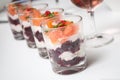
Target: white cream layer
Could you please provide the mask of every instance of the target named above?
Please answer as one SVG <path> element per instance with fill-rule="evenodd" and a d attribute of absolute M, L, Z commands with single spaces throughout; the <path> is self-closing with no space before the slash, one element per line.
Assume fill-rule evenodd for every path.
<path fill-rule="evenodd" d="M 68 51 L 67 51 L 63 53 L 58 57 L 62 60 L 63 60 L 67 61 L 72 60 L 76 57 L 83 57 L 84 55 L 83 56 L 84 52 L 78 51 L 76 53 L 72 53 Z"/>
<path fill-rule="evenodd" d="M 10 24 L 11 25 L 11 29 L 17 31 L 17 32 L 21 32 L 22 30 L 21 24 L 16 25 Z"/>
<path fill-rule="evenodd" d="M 26 21 L 21 21 L 22 24 L 24 28 L 29 27 L 31 26 L 30 22 Z"/>
<path fill-rule="evenodd" d="M 20 24 L 16 25 L 10 23 L 12 29 L 18 32 L 21 32 L 22 30 L 22 28 Z M 8 13 L 8 15 L 11 19 L 15 20 L 18 19 L 18 15 L 17 14 L 13 16 Z"/>
<path fill-rule="evenodd" d="M 25 29 L 24 28 L 30 27 L 30 25 L 31 27 L 30 22 L 26 21 L 21 21 L 22 27 L 23 25 L 23 33 L 24 37 L 26 40 L 30 38 L 25 34 Z"/>
<path fill-rule="evenodd" d="M 44 41 L 40 41 L 40 43 L 37 38 L 34 36 L 36 44 L 38 48 L 42 48 L 46 47 L 45 42 Z M 41 27 L 39 26 L 32 26 L 32 30 L 35 36 L 35 34 L 38 30 L 40 34 L 41 33 L 42 33 Z"/>
<path fill-rule="evenodd" d="M 8 13 L 8 15 L 11 19 L 15 20 L 18 19 L 18 15 L 17 14 L 13 16 L 12 15 Z"/>
<path fill-rule="evenodd" d="M 61 44 L 57 43 L 59 44 L 53 44 L 49 38 L 47 38 L 49 37 L 43 34 L 44 39 L 46 44 L 46 47 L 49 49 L 54 49 L 55 50 L 59 47 L 61 47 Z"/>

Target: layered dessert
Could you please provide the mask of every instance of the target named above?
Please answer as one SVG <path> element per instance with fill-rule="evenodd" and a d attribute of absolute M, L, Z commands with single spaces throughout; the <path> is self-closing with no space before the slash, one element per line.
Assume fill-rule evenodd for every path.
<path fill-rule="evenodd" d="M 36 13 L 37 17 L 35 16 L 36 17 L 32 16 L 32 28 L 34 35 L 35 40 L 39 53 L 39 55 L 43 58 L 48 58 L 48 56 L 46 46 L 44 41 L 41 27 L 43 27 L 41 26 L 47 27 L 46 24 L 49 25 L 50 25 L 50 20 L 59 19 L 60 17 L 60 13 L 58 12 L 54 12 L 56 11 L 52 12 L 48 10 L 46 11 L 41 14 L 39 12 L 39 15 L 37 14 Z"/>
<path fill-rule="evenodd" d="M 47 50 L 45 44 L 43 37 L 42 30 L 41 29 L 41 25 L 40 27 L 39 23 L 34 22 L 33 26 L 32 27 L 33 32 L 35 41 L 36 43 L 37 49 L 38 47 L 39 55 L 43 58 L 48 58 Z"/>
<path fill-rule="evenodd" d="M 30 16 L 34 15 L 32 16 L 34 17 L 38 16 L 37 17 L 39 16 L 36 14 L 40 14 L 40 12 L 34 8 L 28 8 L 24 9 L 24 11 L 19 13 L 19 17 L 21 24 L 23 28 L 23 34 L 27 42 L 28 47 L 32 48 L 36 48 L 36 45 L 33 34 L 31 27 L 30 18 Z M 32 13 L 32 14 L 31 15 L 31 13 Z"/>
<path fill-rule="evenodd" d="M 79 25 L 74 23 L 74 22 L 66 20 L 61 20 L 53 22 L 51 20 L 51 24 L 53 25 L 47 25 L 48 27 L 48 29 L 42 29 L 44 30 L 43 34 L 45 42 L 46 42 L 46 46 L 48 50 L 51 63 L 52 63 L 53 70 L 57 73 L 62 74 L 69 74 L 77 72 L 83 69 L 85 65 L 86 60 L 84 50 L 84 40 L 81 36 L 80 32 L 80 28 Z"/>
<path fill-rule="evenodd" d="M 19 20 L 17 11 L 18 9 L 21 10 L 23 9 L 23 6 L 24 8 L 26 7 L 22 5 L 20 4 L 19 4 L 15 3 L 17 4 L 13 3 L 15 4 L 10 4 L 7 6 L 8 18 L 9 23 L 11 27 L 11 29 L 13 33 L 15 39 L 18 40 L 23 40 L 24 38 L 22 30 L 22 27 Z"/>

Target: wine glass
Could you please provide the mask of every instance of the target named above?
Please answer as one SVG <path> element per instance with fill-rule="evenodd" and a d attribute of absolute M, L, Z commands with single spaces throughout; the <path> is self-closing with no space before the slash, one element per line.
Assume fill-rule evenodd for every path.
<path fill-rule="evenodd" d="M 88 36 L 86 38 L 86 45 L 89 47 L 100 47 L 110 43 L 114 40 L 112 36 L 104 33 L 97 33 L 96 28 L 94 16 L 94 12 L 97 7 L 104 1 L 102 0 L 71 0 L 72 3 L 81 8 L 86 9 L 89 15 L 91 20 L 90 21 L 91 25 L 90 23 L 90 27 L 92 28 L 92 33 Z"/>

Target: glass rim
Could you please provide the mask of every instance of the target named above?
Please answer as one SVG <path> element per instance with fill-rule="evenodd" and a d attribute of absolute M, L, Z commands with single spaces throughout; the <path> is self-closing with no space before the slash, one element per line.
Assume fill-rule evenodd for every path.
<path fill-rule="evenodd" d="M 64 12 L 64 9 L 63 8 L 51 8 L 47 9 L 44 11 L 56 9 L 57 10 L 58 9 L 62 11 L 60 13 Z M 30 19 L 44 19 L 42 18 L 48 19 L 52 19 L 44 17 L 36 18 L 37 17 L 33 18 L 35 17 L 30 17 Z M 57 18 L 56 17 L 52 17 L 53 20 L 53 18 Z"/>
<path fill-rule="evenodd" d="M 19 1 L 21 0 L 17 1 L 14 1 L 9 3 L 5 5 L 6 9 L 10 4 L 22 3 L 26 2 L 30 2 L 32 4 L 31 0 L 25 0 Z M 15 6 L 14 8 L 16 8 Z"/>
<path fill-rule="evenodd" d="M 32 5 L 37 4 L 49 4 L 45 2 L 36 3 L 34 3 L 41 0 L 33 0 L 32 3 Z"/>
<path fill-rule="evenodd" d="M 30 1 L 31 3 L 31 0 L 24 0 L 20 1 L 21 0 L 17 1 L 14 1 L 7 4 L 13 4 L 21 2 L 29 2 Z"/>
<path fill-rule="evenodd" d="M 47 5 L 48 7 L 48 3 L 35 3 L 37 4 L 43 5 Z M 32 5 L 33 7 L 34 3 L 32 3 Z"/>
<path fill-rule="evenodd" d="M 78 21 L 73 23 L 76 24 L 77 24 L 82 21 L 82 17 L 80 15 L 70 14 L 65 14 L 61 16 L 69 16 L 67 17 L 71 16 L 74 17 L 78 17 L 80 19 L 76 20 Z M 44 28 L 44 26 L 41 26 L 44 33 L 45 32 L 47 31 L 45 30 L 51 30 L 49 31 L 53 30 L 62 29 L 65 27 L 52 28 Z M 62 20 L 61 18 L 60 20 Z M 71 23 L 70 25 L 72 25 Z M 71 21 L 72 21 L 72 20 L 71 19 Z"/>
<path fill-rule="evenodd" d="M 31 5 L 34 9 L 34 6 L 39 5 L 39 6 L 43 5 L 44 7 L 39 10 L 43 10 L 47 8 L 48 7 L 48 3 L 42 2 L 38 3 L 31 3 Z M 35 0 L 35 1 L 36 1 L 37 0 Z M 37 9 L 37 8 L 36 7 L 36 9 Z M 38 9 L 39 9 L 39 8 L 38 7 Z"/>
<path fill-rule="evenodd" d="M 61 16 L 69 16 L 78 17 L 79 18 L 77 22 L 74 23 L 82 22 L 81 21 L 83 20 L 82 16 L 73 14 L 64 14 Z M 33 19 L 37 19 L 35 20 L 40 19 L 44 19 L 44 17 L 37 18 L 31 17 L 30 16 L 31 21 Z M 46 18 L 47 20 L 52 19 L 50 18 Z M 55 17 L 51 18 L 53 19 L 55 18 Z M 71 21 L 72 21 L 72 20 L 71 19 Z"/>
<path fill-rule="evenodd" d="M 70 14 L 72 13 L 68 14 L 70 13 L 66 14 L 65 13 L 61 16 L 68 16 L 79 17 L 79 20 L 76 22 L 75 23 L 81 22 L 83 20 L 82 16 L 74 14 Z"/>
<path fill-rule="evenodd" d="M 30 1 L 31 3 L 31 0 L 23 0 L 25 1 L 21 0 L 23 1 L 14 1 L 7 4 L 5 5 L 8 6 L 9 4 L 13 4 L 21 2 L 29 2 Z"/>
<path fill-rule="evenodd" d="M 49 8 L 44 11 L 55 10 L 61 10 L 61 13 L 65 11 L 64 10 L 63 8 Z"/>
<path fill-rule="evenodd" d="M 28 7 L 32 9 L 32 8 L 38 10 L 40 12 L 43 10 L 48 7 L 48 4 L 46 3 L 39 3 L 37 4 L 44 5 L 46 6 L 42 9 L 43 8 L 40 9 L 34 8 L 32 4 L 31 7 Z M 25 13 L 20 13 L 18 9 L 17 11 L 19 15 L 23 15 Z M 31 11 L 30 15 L 32 13 Z M 40 10 L 41 10 L 41 11 L 40 11 Z"/>

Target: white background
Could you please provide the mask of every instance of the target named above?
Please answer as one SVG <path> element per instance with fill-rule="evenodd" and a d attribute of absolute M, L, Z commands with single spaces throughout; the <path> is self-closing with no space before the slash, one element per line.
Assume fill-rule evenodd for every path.
<path fill-rule="evenodd" d="M 83 71 L 75 74 L 69 75 L 61 75 L 57 74 L 52 71 L 51 66 L 49 60 L 43 59 L 39 57 L 37 49 L 31 49 L 27 47 L 26 42 L 27 41 L 18 41 L 14 39 L 10 29 L 10 27 L 8 23 L 2 24 L 0 24 L 0 80 L 120 80 L 120 35 L 120 13 L 119 11 L 115 12 L 110 9 L 104 2 L 103 4 L 96 9 L 95 17 L 97 28 L 98 31 L 107 33 L 114 37 L 114 41 L 110 44 L 107 45 L 99 48 L 86 48 L 86 53 L 88 57 L 88 67 Z M 60 6 L 64 8 L 66 12 L 72 12 L 75 14 L 80 14 L 83 18 L 84 27 L 85 29 L 85 33 L 87 33 L 89 27 L 88 27 L 86 15 L 87 15 L 85 11 L 76 7 L 67 0 L 60 0 L 60 4 L 57 5 Z M 51 7 L 57 7 L 53 0 L 43 0 L 43 2 L 49 1 L 48 2 L 50 6 Z M 3 13 L 0 14 L 0 20 L 6 19 L 6 15 L 4 11 Z"/>

